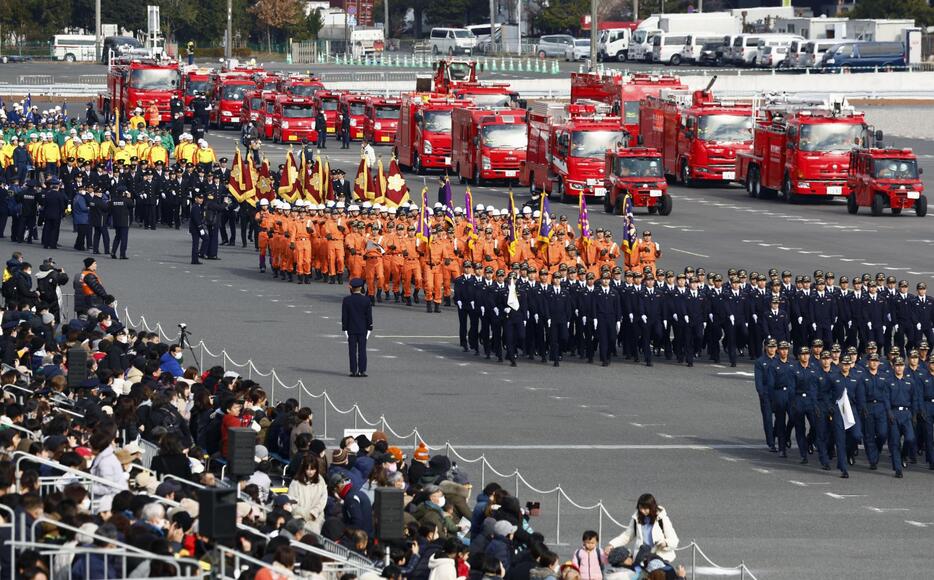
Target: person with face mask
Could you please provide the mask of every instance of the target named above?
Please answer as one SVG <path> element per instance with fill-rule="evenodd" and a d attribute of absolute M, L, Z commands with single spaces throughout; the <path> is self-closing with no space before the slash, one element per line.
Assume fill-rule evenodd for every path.
<path fill-rule="evenodd" d="M 350 480 L 342 474 L 336 473 L 329 478 L 330 486 L 335 499 L 340 500 L 344 524 L 349 527 L 364 531 L 369 535 L 373 534 L 372 506 L 366 495 L 354 487 Z"/>
<path fill-rule="evenodd" d="M 184 375 L 184 370 L 181 365 L 183 358 L 183 347 L 179 344 L 175 344 L 170 346 L 169 350 L 162 354 L 160 358 L 160 371 L 171 373 L 176 379 Z"/>
<path fill-rule="evenodd" d="M 423 487 L 421 492 L 413 502 L 423 499 L 414 510 L 412 514 L 420 525 L 431 524 L 437 527 L 440 538 L 456 537 L 458 530 L 457 526 L 445 512 L 446 499 L 441 488 L 435 485 L 428 485 Z"/>

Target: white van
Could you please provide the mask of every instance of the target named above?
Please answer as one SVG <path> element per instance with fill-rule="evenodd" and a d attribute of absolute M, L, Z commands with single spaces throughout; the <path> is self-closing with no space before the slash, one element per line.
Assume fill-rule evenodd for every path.
<path fill-rule="evenodd" d="M 81 61 L 94 61 L 96 58 L 96 37 L 93 35 L 55 35 L 53 39 L 52 50 L 52 57 L 57 60 L 70 62 Z"/>
<path fill-rule="evenodd" d="M 845 39 L 818 39 L 820 40 L 805 41 L 802 46 L 795 62 L 795 68 L 804 68 L 817 67 L 822 59 L 824 53 L 836 46 L 836 45 L 852 41 Z"/>
<path fill-rule="evenodd" d="M 671 64 L 678 64 L 681 62 L 692 63 L 697 63 L 701 55 L 702 48 L 705 44 L 718 43 L 722 43 L 723 39 L 723 35 L 708 33 L 693 33 L 688 35 L 684 46 L 679 57 L 679 62 L 674 62 Z"/>
<path fill-rule="evenodd" d="M 652 51 L 652 61 L 672 65 L 676 65 L 680 63 L 682 50 L 687 40 L 687 35 L 683 34 L 673 34 L 662 32 L 653 38 Z"/>
<path fill-rule="evenodd" d="M 756 66 L 767 68 L 775 68 L 788 55 L 788 48 L 793 41 L 803 41 L 803 37 L 795 35 L 763 35 L 760 40 L 757 46 L 755 60 L 752 64 Z"/>
<path fill-rule="evenodd" d="M 600 32 L 598 47 L 598 57 L 605 61 L 615 60 L 619 62 L 624 62 L 627 58 L 632 32 L 630 28 L 614 28 L 604 30 Z"/>
<path fill-rule="evenodd" d="M 757 52 L 758 43 L 762 35 L 758 34 L 741 34 L 736 36 L 733 40 L 732 46 L 729 57 L 729 62 L 735 66 L 742 66 L 754 62 Z"/>
<path fill-rule="evenodd" d="M 644 28 L 635 30 L 632 34 L 627 55 L 628 60 L 635 61 L 651 61 L 652 53 L 652 47 L 655 36 L 661 34 L 661 30 Z"/>
<path fill-rule="evenodd" d="M 474 53 L 477 43 L 477 39 L 471 31 L 465 28 L 433 28 L 430 33 L 429 44 L 433 55 L 445 54 L 451 56 L 458 54 L 470 55 Z"/>

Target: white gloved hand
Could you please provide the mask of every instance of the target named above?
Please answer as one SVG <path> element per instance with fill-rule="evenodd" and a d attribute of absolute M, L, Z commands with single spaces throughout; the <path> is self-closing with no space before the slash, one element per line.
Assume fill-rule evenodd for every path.
<path fill-rule="evenodd" d="M 566 328 L 569 329 L 570 327 L 570 322 L 566 322 Z"/>
<path fill-rule="evenodd" d="M 869 322 L 867 324 L 869 330 L 872 330 L 872 324 L 873 323 Z"/>
<path fill-rule="evenodd" d="M 847 329 L 852 328 L 852 320 L 849 320 L 847 323 Z"/>
<path fill-rule="evenodd" d="M 371 335 L 371 332 L 373 331 L 368 330 L 366 336 L 367 339 L 369 339 Z"/>
<path fill-rule="evenodd" d="M 539 321 L 539 316 L 540 315 L 536 314 L 534 316 L 534 320 L 537 324 Z"/>
<path fill-rule="evenodd" d="M 685 315 L 684 320 L 684 322 L 688 324 L 690 323 L 690 319 L 689 315 Z"/>
<path fill-rule="evenodd" d="M 551 321 L 552 323 L 551 319 L 549 319 L 546 324 L 547 328 L 550 328 L 551 326 Z"/>
<path fill-rule="evenodd" d="M 647 315 L 642 315 L 641 318 L 642 322 L 645 324 L 647 323 L 648 319 L 647 320 Z"/>
<path fill-rule="evenodd" d="M 799 316 L 797 320 L 798 324 L 802 324 L 803 322 L 803 317 L 801 317 Z"/>
<path fill-rule="evenodd" d="M 629 314 L 629 319 L 630 323 L 632 323 L 634 319 L 634 317 L 632 313 Z"/>
<path fill-rule="evenodd" d="M 599 320 L 595 319 L 593 321 L 593 328 L 596 330 L 598 326 L 598 321 Z"/>
<path fill-rule="evenodd" d="M 666 331 L 668 328 L 668 322 L 669 321 L 665 320 L 663 322 L 663 327 Z"/>
<path fill-rule="evenodd" d="M 920 331 L 921 329 L 921 323 L 917 323 L 916 325 L 916 329 Z"/>
<path fill-rule="evenodd" d="M 708 315 L 711 322 L 713 322 L 714 318 L 714 316 L 712 313 Z"/>
<path fill-rule="evenodd" d="M 754 323 L 756 323 L 758 322 L 758 318 L 757 314 L 753 314 L 752 316 Z"/>
<path fill-rule="evenodd" d="M 679 318 L 678 314 L 673 314 L 673 317 L 676 322 L 679 321 Z"/>
<path fill-rule="evenodd" d="M 507 306 L 504 310 L 505 314 L 510 314 L 512 309 L 508 307 Z"/>
<path fill-rule="evenodd" d="M 816 331 L 817 330 L 817 326 L 816 323 L 812 323 L 812 330 Z"/>
<path fill-rule="evenodd" d="M 616 324 L 616 330 L 618 334 L 620 331 L 621 326 L 621 322 L 619 321 L 617 321 Z"/>
<path fill-rule="evenodd" d="M 470 303 L 471 308 L 474 309 L 475 307 L 475 301 L 472 300 Z"/>
<path fill-rule="evenodd" d="M 494 307 L 493 309 L 494 313 L 495 316 L 499 316 L 499 311 L 498 307 Z"/>
<path fill-rule="evenodd" d="M 485 314 L 485 307 L 483 306 L 480 307 L 481 313 L 481 315 L 484 316 Z"/>
<path fill-rule="evenodd" d="M 463 307 L 463 303 L 460 299 L 459 301 L 458 299 L 457 304 L 458 309 L 462 309 Z"/>
<path fill-rule="evenodd" d="M 579 316 L 579 309 L 575 309 L 574 314 L 575 312 L 575 316 Z"/>
<path fill-rule="evenodd" d="M 345 337 L 345 339 L 349 339 L 349 333 L 346 331 L 343 332 L 343 333 Z"/>
<path fill-rule="evenodd" d="M 730 315 L 729 318 L 731 324 L 735 324 L 735 317 L 734 315 Z"/>
<path fill-rule="evenodd" d="M 582 319 L 582 324 L 586 326 L 587 322 L 587 318 L 585 315 Z"/>

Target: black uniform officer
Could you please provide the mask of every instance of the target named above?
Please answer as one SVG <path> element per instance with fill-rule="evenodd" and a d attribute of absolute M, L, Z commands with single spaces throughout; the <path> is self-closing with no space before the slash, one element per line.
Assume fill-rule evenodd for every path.
<path fill-rule="evenodd" d="M 349 149 L 350 145 L 351 137 L 350 129 L 351 127 L 350 122 L 351 116 L 345 111 L 341 118 L 341 134 L 342 142 L 341 149 Z"/>
<path fill-rule="evenodd" d="M 36 236 L 36 221 L 38 213 L 39 195 L 36 189 L 34 180 L 27 180 L 25 184 L 20 191 L 15 197 L 21 208 L 19 220 L 14 217 L 13 224 L 13 241 L 20 243 L 24 242 L 30 245 Z"/>
<path fill-rule="evenodd" d="M 89 199 L 89 224 L 92 230 L 93 254 L 100 254 L 100 242 L 103 237 L 104 251 L 107 255 L 110 251 L 110 238 L 109 231 L 106 226 L 110 213 L 110 199 L 108 194 L 100 188 L 95 188 L 92 193 Z"/>
<path fill-rule="evenodd" d="M 503 338 L 506 358 L 510 361 L 510 366 L 517 367 L 517 350 L 523 339 L 526 316 L 525 298 L 526 294 L 526 286 L 518 284 L 514 271 L 510 276 L 507 285 L 506 301 L 504 309 Z"/>
<path fill-rule="evenodd" d="M 365 281 L 360 278 L 355 278 L 350 281 L 351 294 L 343 299 L 342 306 L 342 329 L 348 341 L 350 377 L 367 377 L 367 366 L 366 343 L 373 328 L 372 305 L 370 301 L 362 292 Z"/>
<path fill-rule="evenodd" d="M 468 260 L 463 263 L 463 273 L 453 281 L 454 298 L 457 307 L 459 327 L 459 334 L 460 344 L 464 352 L 468 352 L 469 348 L 468 335 L 468 327 L 469 313 L 471 308 L 473 271 L 473 263 Z"/>
<path fill-rule="evenodd" d="M 327 124 L 324 112 L 319 110 L 315 119 L 315 128 L 317 135 L 317 146 L 321 149 L 326 149 L 327 128 Z"/>
<path fill-rule="evenodd" d="M 237 213 L 239 210 L 239 204 L 230 192 L 225 189 L 221 201 L 222 206 L 219 229 L 221 241 L 221 245 L 236 246 L 236 229 Z M 221 180 L 222 187 L 226 182 Z"/>
<path fill-rule="evenodd" d="M 60 231 L 61 221 L 65 214 L 67 204 L 67 200 L 63 190 L 61 181 L 57 178 L 52 178 L 49 182 L 49 187 L 44 193 L 42 203 L 43 207 L 42 212 L 44 223 L 42 237 L 43 247 L 47 249 L 57 249 Z"/>
<path fill-rule="evenodd" d="M 591 298 L 591 311 L 587 324 L 591 324 L 598 338 L 600 360 L 602 366 L 608 366 L 610 362 L 610 351 L 615 343 L 618 330 L 620 314 L 620 300 L 618 295 L 610 286 L 610 277 L 608 272 L 601 279 L 600 287 L 593 291 Z"/>
<path fill-rule="evenodd" d="M 111 258 L 117 258 L 118 249 L 120 254 L 120 259 L 127 259 L 126 253 L 128 242 L 128 234 L 130 226 L 132 222 L 132 214 L 135 202 L 131 193 L 124 185 L 118 184 L 115 190 L 115 194 L 110 204 L 110 212 L 113 226 L 115 231 L 113 244 L 110 250 Z"/>
<path fill-rule="evenodd" d="M 207 237 L 207 233 L 204 223 L 203 193 L 199 190 L 194 193 L 194 203 L 192 204 L 189 222 L 189 231 L 191 238 L 191 264 L 201 264 L 199 257 L 204 256 L 201 251 L 202 241 Z"/>

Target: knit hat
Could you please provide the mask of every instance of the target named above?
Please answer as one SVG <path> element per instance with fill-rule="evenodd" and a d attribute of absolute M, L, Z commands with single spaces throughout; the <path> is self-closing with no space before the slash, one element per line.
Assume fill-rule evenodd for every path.
<path fill-rule="evenodd" d="M 404 457 L 402 450 L 398 447 L 393 446 L 388 448 L 388 453 L 395 462 L 403 461 Z"/>
<path fill-rule="evenodd" d="M 420 442 L 413 456 L 415 460 L 424 462 L 429 460 L 429 452 L 427 447 L 424 442 Z"/>
<path fill-rule="evenodd" d="M 348 463 L 348 453 L 346 449 L 335 449 L 332 453 L 332 459 L 331 463 L 337 465 L 343 465 Z"/>
<path fill-rule="evenodd" d="M 380 431 L 374 431 L 370 438 L 370 439 L 374 444 L 380 441 L 388 442 L 387 436 L 384 432 Z"/>

